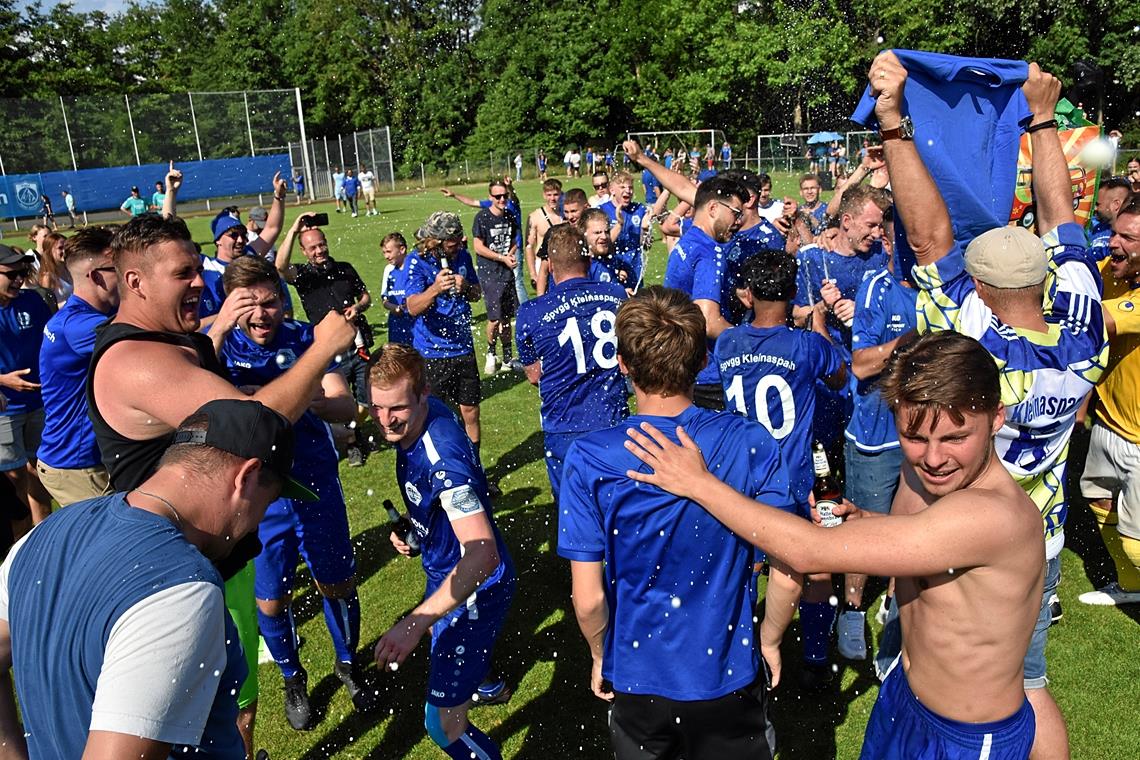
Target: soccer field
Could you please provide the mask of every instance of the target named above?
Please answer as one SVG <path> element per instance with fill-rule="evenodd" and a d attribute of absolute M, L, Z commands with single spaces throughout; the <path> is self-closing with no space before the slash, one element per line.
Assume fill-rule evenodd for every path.
<path fill-rule="evenodd" d="M 508 705 L 474 708 L 471 719 L 501 745 L 506 758 L 611 757 L 605 707 L 589 690 L 590 658 L 570 607 L 568 563 L 554 554 L 555 517 L 544 465 L 538 393 L 519 373 L 483 378 L 482 455 L 490 476 L 499 482 L 504 496 L 495 502 L 495 516 L 511 551 L 518 574 L 518 592 L 495 653 L 495 667 L 517 690 Z M 1076 595 L 1103 584 L 1108 565 L 1088 509 L 1075 497 L 1070 515 L 1061 589 L 1065 619 L 1051 630 L 1047 653 L 1053 692 L 1067 719 L 1074 758 L 1140 758 L 1140 732 L 1137 728 L 1137 688 L 1140 656 L 1140 608 L 1091 608 L 1078 603 Z M 318 721 L 312 732 L 294 732 L 283 716 L 280 672 L 273 663 L 260 666 L 261 695 L 255 742 L 274 758 L 441 758 L 445 755 L 427 738 L 422 724 L 429 645 L 426 638 L 399 672 L 375 673 L 386 708 L 378 717 L 358 716 L 332 670 L 333 653 L 318 596 L 305 570 L 298 575 L 295 615 L 304 642 L 301 652 Z M 418 561 L 399 556 L 389 543 L 387 518 L 380 504 L 387 497 L 400 505 L 392 449 L 373 453 L 364 467 L 340 469 L 355 546 L 363 621 L 360 651 L 368 656 L 381 633 L 419 601 L 425 584 Z M 820 696 L 799 691 L 799 626 L 794 621 L 785 638 L 782 683 L 773 694 L 779 758 L 857 758 L 877 685 L 870 661 L 841 664 L 835 688 Z M 329 253 L 357 267 L 377 301 L 384 264 L 379 242 L 387 232 L 400 231 L 412 244 L 414 231 L 433 210 L 458 211 L 468 232 L 475 212 L 434 191 L 380 198 L 378 218 L 335 213 L 332 203 L 287 208 L 287 225 L 301 211 L 329 211 Z M 541 202 L 541 184 L 533 180 L 518 187 L 526 215 Z M 650 255 L 647 282 L 658 283 L 664 270 L 664 248 L 657 242 Z M 193 234 L 210 253 L 208 216 L 188 219 Z M 775 176 L 774 196 L 796 193 L 796 176 Z M 483 304 L 475 304 L 477 353 L 485 350 Z M 369 311 L 380 344 L 384 340 L 384 311 L 378 306 Z M 1077 469 L 1083 462 L 1083 445 L 1077 436 L 1069 456 Z M 476 198 L 486 197 L 486 184 L 454 188 Z M 585 177 L 569 185 L 589 188 Z"/>

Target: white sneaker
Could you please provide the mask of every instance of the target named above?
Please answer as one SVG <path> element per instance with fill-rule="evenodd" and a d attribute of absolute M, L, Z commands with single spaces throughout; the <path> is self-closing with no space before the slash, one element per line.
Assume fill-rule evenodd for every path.
<path fill-rule="evenodd" d="M 485 375 L 494 375 L 497 369 L 497 360 L 495 355 L 491 353 L 487 353 L 484 368 Z"/>
<path fill-rule="evenodd" d="M 1118 582 L 1113 582 L 1096 591 L 1086 592 L 1078 597 L 1079 601 L 1085 604 L 1099 606 L 1111 606 L 1140 603 L 1140 591 L 1132 592 L 1122 590 Z"/>
<path fill-rule="evenodd" d="M 866 660 L 867 650 L 864 631 L 865 625 L 865 613 L 854 611 L 848 611 L 840 614 L 837 621 L 837 643 L 839 652 L 844 658 L 852 660 Z"/>
<path fill-rule="evenodd" d="M 890 609 L 890 604 L 894 602 L 890 595 L 884 595 L 881 601 L 875 616 L 875 619 L 879 626 L 885 625 Z"/>
<path fill-rule="evenodd" d="M 358 213 L 354 212 L 351 214 L 352 218 L 356 218 L 358 217 Z"/>

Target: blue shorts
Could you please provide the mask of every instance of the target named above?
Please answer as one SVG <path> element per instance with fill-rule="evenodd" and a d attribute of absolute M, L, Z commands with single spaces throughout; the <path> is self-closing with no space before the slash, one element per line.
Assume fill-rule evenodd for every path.
<path fill-rule="evenodd" d="M 355 576 L 356 568 L 343 494 L 338 481 L 325 481 L 314 486 L 321 500 L 313 503 L 279 498 L 271 504 L 259 526 L 258 535 L 264 548 L 255 560 L 256 575 L 255 598 L 266 600 L 284 598 L 292 591 L 298 556 L 303 557 L 316 582 L 327 585 L 341 583 Z"/>
<path fill-rule="evenodd" d="M 1025 760 L 1028 756 L 1035 736 L 1035 717 L 1028 700 L 1023 698 L 1021 706 L 1013 715 L 998 721 L 974 724 L 950 720 L 937 715 L 921 704 L 910 689 L 902 665 L 894 668 L 881 687 L 866 730 L 861 760 L 1019 760 Z"/>
<path fill-rule="evenodd" d="M 1059 556 L 1047 561 L 1040 609 L 1023 666 L 1024 672 L 1024 688 L 1029 689 L 1046 688 L 1048 681 L 1045 654 L 1048 632 L 1052 622 L 1049 600 L 1059 586 L 1061 571 Z"/>
<path fill-rule="evenodd" d="M 889 513 L 894 496 L 898 486 L 900 470 L 903 459 L 901 448 L 897 447 L 883 450 L 874 454 L 861 451 L 851 439 L 845 439 L 845 496 L 854 504 L 864 510 L 885 514 Z"/>
<path fill-rule="evenodd" d="M 468 702 L 489 671 L 493 647 L 509 609 L 515 586 L 514 575 L 506 574 L 497 581 L 481 589 L 463 604 L 435 623 L 432 628 L 432 644 L 427 703 L 438 708 L 453 708 Z"/>
<path fill-rule="evenodd" d="M 335 199 L 342 201 L 346 201 L 347 197 L 346 192 L 343 186 L 340 186 L 335 189 Z"/>
<path fill-rule="evenodd" d="M 554 503 L 557 504 L 560 488 L 562 473 L 563 463 L 570 445 L 586 433 L 582 432 L 571 432 L 569 433 L 544 433 L 545 461 L 553 496 Z"/>

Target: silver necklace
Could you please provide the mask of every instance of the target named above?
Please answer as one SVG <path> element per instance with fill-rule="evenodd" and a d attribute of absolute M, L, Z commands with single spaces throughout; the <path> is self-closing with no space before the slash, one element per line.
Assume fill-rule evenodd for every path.
<path fill-rule="evenodd" d="M 138 493 L 156 500 L 160 502 L 169 509 L 172 514 L 179 529 L 181 530 L 183 526 L 183 522 L 181 517 L 174 505 L 168 500 L 162 497 L 152 493 L 146 492 L 136 488 L 132 490 L 132 493 Z"/>

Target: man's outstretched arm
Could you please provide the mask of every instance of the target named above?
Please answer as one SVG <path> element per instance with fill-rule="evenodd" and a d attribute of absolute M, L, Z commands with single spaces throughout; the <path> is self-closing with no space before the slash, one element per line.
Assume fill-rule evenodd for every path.
<path fill-rule="evenodd" d="M 1034 130 L 1034 125 L 1042 125 L 1053 121 L 1055 109 L 1061 90 L 1061 82 L 1049 73 L 1042 71 L 1036 63 L 1030 63 L 1027 81 L 1021 87 L 1033 116 L 1029 129 L 1032 158 L 1033 199 L 1037 214 L 1037 230 L 1039 235 L 1044 235 L 1062 224 L 1074 222 L 1072 185 L 1068 165 L 1055 124 Z"/>
<path fill-rule="evenodd" d="M 908 242 L 915 252 L 919 265 L 930 265 L 950 251 L 954 243 L 953 228 L 947 207 L 934 181 L 918 153 L 913 140 L 891 139 L 884 141 L 884 152 L 897 211 L 906 227 Z M 897 128 L 902 122 L 903 95 L 907 72 L 893 52 L 885 51 L 876 57 L 869 72 L 870 86 L 877 99 L 875 109 L 882 130 Z"/>
<path fill-rule="evenodd" d="M 622 145 L 624 152 L 630 159 L 651 172 L 661 185 L 679 200 L 691 204 L 695 202 L 696 188 L 685 176 L 664 167 L 658 162 L 644 154 L 636 141 L 626 140 Z"/>

